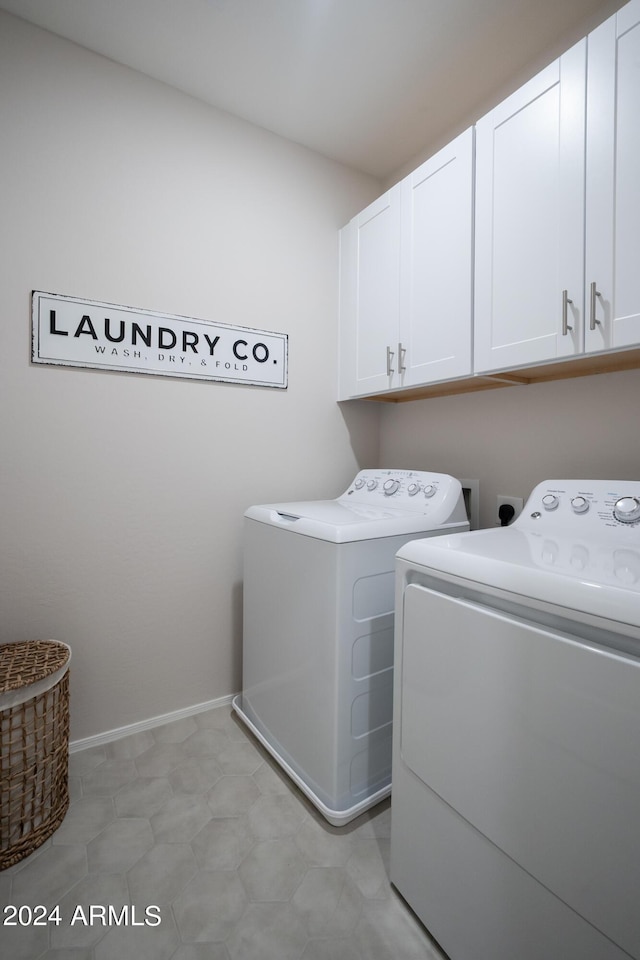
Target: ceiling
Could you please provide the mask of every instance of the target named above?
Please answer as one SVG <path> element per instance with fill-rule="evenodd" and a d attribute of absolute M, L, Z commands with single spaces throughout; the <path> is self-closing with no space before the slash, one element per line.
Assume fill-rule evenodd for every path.
<path fill-rule="evenodd" d="M 614 0 L 0 0 L 0 7 L 94 51 L 331 158 L 384 180 L 428 147 L 476 119 L 520 73 L 525 78 L 623 4 Z"/>

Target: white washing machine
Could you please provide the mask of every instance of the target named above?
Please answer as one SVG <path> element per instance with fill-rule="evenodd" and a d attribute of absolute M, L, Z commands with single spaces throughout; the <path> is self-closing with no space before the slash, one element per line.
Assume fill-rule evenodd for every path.
<path fill-rule="evenodd" d="M 362 470 L 339 499 L 253 506 L 245 513 L 243 660 L 243 692 L 233 700 L 234 709 L 321 813 L 334 825 L 342 825 L 390 794 L 395 554 L 402 544 L 417 537 L 429 537 L 469 529 L 460 482 L 448 475 L 404 470 Z"/>
<path fill-rule="evenodd" d="M 553 480 L 537 485 L 518 519 L 510 527 L 406 544 L 399 552 L 397 564 L 396 667 L 391 852 L 391 880 L 453 960 L 640 960 L 640 482 Z"/>

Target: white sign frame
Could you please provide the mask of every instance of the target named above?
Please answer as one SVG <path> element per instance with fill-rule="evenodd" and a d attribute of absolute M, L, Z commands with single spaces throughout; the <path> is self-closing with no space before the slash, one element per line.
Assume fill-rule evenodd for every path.
<path fill-rule="evenodd" d="M 69 366 L 129 373 L 186 378 L 283 389 L 288 387 L 288 335 L 227 324 L 33 290 L 32 295 L 32 363 Z"/>

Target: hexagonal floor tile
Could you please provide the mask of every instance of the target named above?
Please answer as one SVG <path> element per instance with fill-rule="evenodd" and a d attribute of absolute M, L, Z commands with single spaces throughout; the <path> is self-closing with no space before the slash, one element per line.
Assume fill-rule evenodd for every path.
<path fill-rule="evenodd" d="M 134 759 L 154 745 L 155 742 L 152 730 L 146 730 L 135 733 L 112 742 L 106 745 L 106 753 L 108 758 L 113 759 Z"/>
<path fill-rule="evenodd" d="M 69 757 L 69 775 L 73 777 L 82 777 L 89 774 L 99 765 L 107 759 L 106 747 L 101 745 L 96 747 L 86 749 L 72 752 Z"/>
<path fill-rule="evenodd" d="M 154 844 L 154 837 L 149 821 L 143 818 L 133 818 L 129 819 L 119 819 L 107 826 L 87 847 L 88 868 L 90 873 L 123 873 L 130 869 Z"/>
<path fill-rule="evenodd" d="M 308 941 L 302 955 L 301 960 L 371 960 L 370 956 L 362 954 L 354 946 L 351 938 L 347 939 L 335 939 L 313 939 Z M 396 956 L 394 953 L 394 960 Z"/>
<path fill-rule="evenodd" d="M 114 796 L 121 787 L 135 779 L 138 774 L 133 760 L 105 760 L 97 766 L 88 774 L 82 777 L 83 796 Z"/>
<path fill-rule="evenodd" d="M 163 777 L 145 778 L 141 777 L 123 786 L 114 799 L 118 817 L 138 817 L 147 818 L 159 811 L 162 807 L 174 794 L 169 780 Z"/>
<path fill-rule="evenodd" d="M 341 868 L 319 867 L 310 869 L 305 875 L 293 896 L 292 901 L 303 919 L 310 937 L 345 937 L 352 932 L 361 914 L 363 906 L 363 899 L 357 887 Z"/>
<path fill-rule="evenodd" d="M 363 911 L 354 931 L 352 942 L 364 957 L 392 957 L 396 960 L 445 960 L 425 930 L 415 921 L 399 898 L 392 892 L 391 896 L 384 901 L 364 902 Z"/>
<path fill-rule="evenodd" d="M 227 746 L 217 754 L 217 761 L 224 774 L 232 775 L 246 775 L 254 773 L 263 763 L 262 757 L 257 753 L 253 745 L 247 741 L 229 741 Z"/>
<path fill-rule="evenodd" d="M 90 909 L 91 905 L 122 905 L 128 902 L 129 894 L 125 877 L 121 875 L 93 875 L 85 876 L 60 902 L 60 912 L 63 922 L 51 928 L 51 946 L 58 949 L 85 948 L 95 945 L 105 935 L 105 927 L 98 921 L 94 922 Z"/>
<path fill-rule="evenodd" d="M 213 728 L 199 729 L 184 741 L 184 749 L 189 756 L 198 757 L 205 756 L 217 758 L 221 751 L 227 748 L 231 742 L 224 730 Z"/>
<path fill-rule="evenodd" d="M 215 759 L 211 757 L 192 757 L 187 759 L 169 773 L 168 778 L 175 793 L 198 794 L 205 794 L 210 790 L 223 774 Z"/>
<path fill-rule="evenodd" d="M 169 742 L 155 743 L 148 749 L 136 758 L 135 765 L 138 775 L 144 777 L 151 777 L 166 776 L 185 760 L 184 751 L 180 744 Z"/>
<path fill-rule="evenodd" d="M 275 840 L 259 841 L 252 848 L 240 866 L 238 872 L 246 888 L 250 899 L 258 901 L 286 901 L 291 897 L 305 875 L 307 867 L 293 840 L 286 838 Z"/>
<path fill-rule="evenodd" d="M 231 960 L 300 960 L 307 941 L 307 933 L 303 923 L 293 906 L 289 903 L 250 903 L 241 920 L 227 939 L 226 944 Z"/>
<path fill-rule="evenodd" d="M 81 798 L 71 804 L 62 823 L 52 837 L 52 844 L 71 843 L 87 843 L 95 837 L 110 823 L 115 820 L 116 814 L 113 797 L 93 797 Z"/>
<path fill-rule="evenodd" d="M 191 847 L 187 844 L 170 843 L 172 844 L 158 844 L 140 859 L 127 875 L 132 902 L 140 906 L 168 903 L 178 896 L 186 885 L 197 873 L 197 864 Z"/>
<path fill-rule="evenodd" d="M 365 898 L 372 899 L 384 899 L 388 897 L 390 888 L 388 863 L 389 857 L 389 841 L 384 839 L 364 839 L 352 841 L 352 852 L 346 865 L 346 871 L 354 881 Z"/>
<path fill-rule="evenodd" d="M 60 902 L 61 898 L 87 874 L 86 848 L 78 843 L 70 845 L 51 845 L 38 856 L 32 858 L 12 878 L 12 900 L 13 904 L 45 905 L 51 908 Z"/>
<path fill-rule="evenodd" d="M 290 795 L 275 794 L 267 796 L 263 795 L 259 796 L 249 810 L 247 815 L 248 825 L 256 839 L 274 839 L 282 837 L 295 835 L 301 826 L 305 816 L 304 812 Z"/>
<path fill-rule="evenodd" d="M 349 859 L 353 851 L 349 836 L 340 834 L 335 828 L 328 825 L 323 825 L 313 818 L 307 817 L 304 821 L 296 835 L 295 840 L 296 844 L 308 863 L 315 866 L 332 867 L 330 866 L 344 867 Z"/>
<path fill-rule="evenodd" d="M 235 871 L 202 871 L 190 881 L 173 905 L 174 914 L 183 941 L 223 941 L 231 932 L 247 906 L 247 897 L 243 886 Z"/>
<path fill-rule="evenodd" d="M 258 787 L 251 776 L 223 776 L 214 786 L 206 796 L 207 801 L 214 817 L 228 818 L 246 813 L 258 797 L 259 793 Z"/>
<path fill-rule="evenodd" d="M 176 949 L 180 947 L 180 938 L 174 923 L 171 911 L 168 907 L 161 910 L 161 923 L 153 926 L 138 926 L 130 925 L 110 928 L 94 949 L 95 960 L 128 960 L 133 957 L 137 960 L 169 960 L 174 957 Z M 144 909 L 139 916 L 144 918 Z M 138 921 L 144 923 L 144 919 Z"/>
<path fill-rule="evenodd" d="M 184 944 L 176 951 L 171 960 L 229 960 L 229 955 L 224 943 L 219 943 L 205 942 L 203 943 Z"/>
<path fill-rule="evenodd" d="M 190 842 L 193 838 L 211 818 L 211 811 L 204 796 L 183 794 L 178 796 L 174 796 L 167 800 L 157 812 L 151 816 L 150 821 L 154 836 L 157 842 Z"/>
<path fill-rule="evenodd" d="M 193 839 L 191 845 L 199 865 L 202 869 L 211 870 L 236 870 L 253 845 L 254 841 L 248 828 L 245 817 L 237 818 L 212 818 Z"/>

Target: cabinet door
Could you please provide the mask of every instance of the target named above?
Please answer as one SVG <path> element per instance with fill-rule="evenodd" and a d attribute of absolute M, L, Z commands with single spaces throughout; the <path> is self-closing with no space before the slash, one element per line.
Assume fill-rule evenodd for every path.
<path fill-rule="evenodd" d="M 473 131 L 472 127 L 402 181 L 401 313 L 400 336 L 403 348 L 404 386 L 422 384 L 467 375 L 471 372 L 472 271 L 473 227 Z"/>
<path fill-rule="evenodd" d="M 586 318 L 585 349 L 590 352 L 640 344 L 640 1 L 633 0 L 588 37 L 587 106 L 586 225 Z"/>
<path fill-rule="evenodd" d="M 586 40 L 578 44 L 478 122 L 476 127 L 475 370 L 481 372 L 524 366 L 578 353 L 583 350 L 584 160 L 584 127 Z M 563 325 L 563 302 L 567 320 Z"/>
<path fill-rule="evenodd" d="M 340 400 L 384 391 L 399 384 L 397 365 L 399 319 L 400 249 L 400 188 L 398 184 L 364 210 L 341 231 L 340 324 L 341 328 L 340 361 Z"/>

